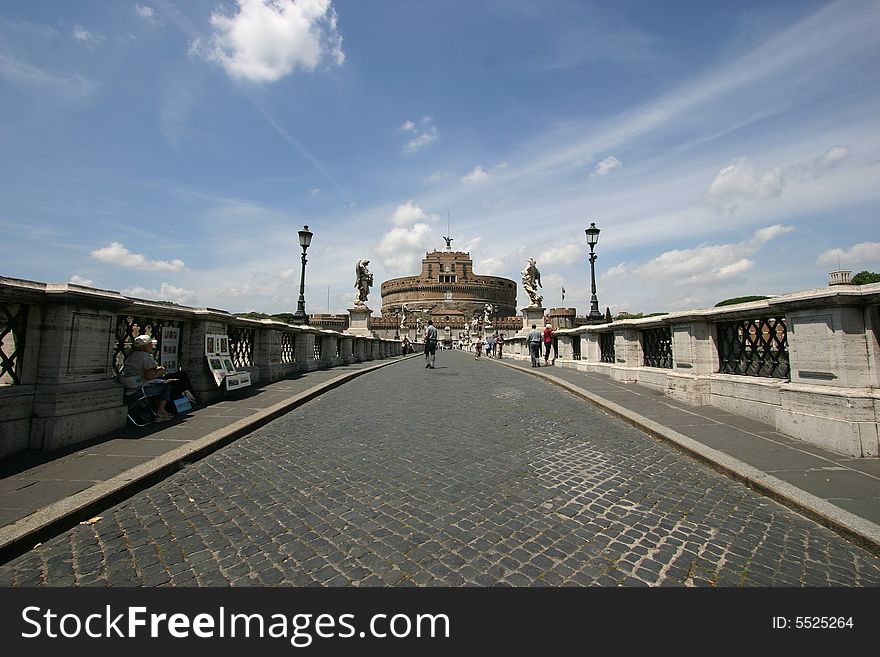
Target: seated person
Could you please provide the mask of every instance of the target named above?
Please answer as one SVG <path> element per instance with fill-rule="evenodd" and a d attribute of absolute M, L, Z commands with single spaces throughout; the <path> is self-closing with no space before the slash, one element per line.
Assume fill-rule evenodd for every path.
<path fill-rule="evenodd" d="M 157 409 L 156 422 L 170 421 L 173 417 L 165 408 L 167 402 L 171 397 L 171 385 L 167 382 L 147 383 L 158 378 L 165 374 L 165 368 L 157 364 L 152 355 L 152 348 L 158 342 L 147 335 L 140 335 L 135 338 L 132 352 L 126 359 L 121 374 L 123 383 L 126 387 L 126 395 L 130 394 L 138 389 L 137 385 L 130 385 L 135 379 L 128 377 L 138 377 L 144 385 L 145 394 L 157 397 Z"/>

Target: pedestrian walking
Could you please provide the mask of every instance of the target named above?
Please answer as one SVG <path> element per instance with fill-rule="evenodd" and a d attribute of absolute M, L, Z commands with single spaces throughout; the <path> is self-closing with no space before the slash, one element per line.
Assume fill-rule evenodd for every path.
<path fill-rule="evenodd" d="M 531 330 L 528 335 L 527 340 L 531 358 L 531 367 L 540 367 L 541 347 L 543 337 L 541 332 L 536 329 L 536 324 L 532 324 Z"/>
<path fill-rule="evenodd" d="M 549 356 L 552 345 L 553 335 L 552 327 L 550 323 L 547 323 L 543 331 L 544 356 L 545 365 L 549 365 Z M 554 355 L 554 361 L 555 359 L 555 353 Z"/>
<path fill-rule="evenodd" d="M 487 337 L 486 346 L 486 357 L 494 357 L 495 341 L 495 335 L 491 335 Z"/>
<path fill-rule="evenodd" d="M 502 359 L 502 355 L 504 342 L 504 334 L 499 334 L 498 338 L 496 342 L 497 351 L 497 355 L 498 359 Z"/>
<path fill-rule="evenodd" d="M 482 355 L 483 342 L 481 337 L 477 337 L 475 345 L 475 359 L 480 359 Z"/>
<path fill-rule="evenodd" d="M 432 320 L 428 320 L 424 333 L 425 346 L 424 349 L 426 364 L 424 367 L 434 369 L 435 365 L 436 350 L 438 339 L 438 334 L 437 330 L 434 326 Z"/>

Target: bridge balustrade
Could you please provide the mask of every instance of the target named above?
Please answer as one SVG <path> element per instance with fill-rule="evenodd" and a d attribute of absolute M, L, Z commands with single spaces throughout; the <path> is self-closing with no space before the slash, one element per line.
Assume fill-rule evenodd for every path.
<path fill-rule="evenodd" d="M 783 295 L 762 301 L 710 309 L 676 312 L 658 317 L 618 320 L 607 324 L 558 330 L 559 356 L 554 365 L 605 374 L 617 381 L 637 383 L 653 388 L 673 398 L 694 405 L 709 405 L 772 425 L 779 432 L 842 454 L 860 457 L 880 455 L 880 336 L 880 283 L 861 286 L 838 286 Z M 528 358 L 526 351 L 505 346 L 505 356 Z"/>
<path fill-rule="evenodd" d="M 206 335 L 225 334 L 230 337 L 230 353 L 237 368 L 250 372 L 253 383 L 277 381 L 295 372 L 342 364 L 354 356 L 354 340 L 312 327 L 288 325 L 282 322 L 241 318 L 222 310 L 192 308 L 166 302 L 157 302 L 127 297 L 118 292 L 90 288 L 73 284 L 51 284 L 0 277 L 0 457 L 30 449 L 50 451 L 91 439 L 125 427 L 126 417 L 122 387 L 114 381 L 137 335 L 146 334 L 158 340 L 153 356 L 160 362 L 169 352 L 174 337 L 162 335 L 166 328 L 177 329 L 176 355 L 179 368 L 188 374 L 200 403 L 216 402 L 223 394 L 207 367 L 205 357 Z M 399 352 L 399 342 L 376 339 L 375 357 Z M 329 359 L 314 360 L 316 347 Z M 395 344 L 397 352 L 385 344 Z"/>

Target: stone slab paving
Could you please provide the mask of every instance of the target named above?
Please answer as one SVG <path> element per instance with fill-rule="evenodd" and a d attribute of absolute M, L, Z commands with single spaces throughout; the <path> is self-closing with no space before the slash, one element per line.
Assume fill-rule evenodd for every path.
<path fill-rule="evenodd" d="M 562 389 L 513 369 L 489 366 L 457 351 L 440 351 L 436 370 L 425 370 L 420 359 L 403 361 L 359 378 L 321 396 L 102 513 L 90 524 L 80 525 L 0 567 L 0 585 L 153 585 L 493 586 L 880 586 L 880 559 L 824 527 L 719 474 Z"/>

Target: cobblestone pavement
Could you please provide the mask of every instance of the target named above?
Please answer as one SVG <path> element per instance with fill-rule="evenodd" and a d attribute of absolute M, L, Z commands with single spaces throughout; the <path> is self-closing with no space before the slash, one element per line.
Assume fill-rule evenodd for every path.
<path fill-rule="evenodd" d="M 374 372 L 322 396 L 102 514 L 97 521 L 79 526 L 0 567 L 0 585 L 328 585 L 464 585 L 875 586 L 880 584 L 880 560 L 819 525 L 706 468 L 554 386 L 509 369 L 489 366 L 460 352 L 439 351 L 436 370 L 426 370 L 418 358 Z"/>

